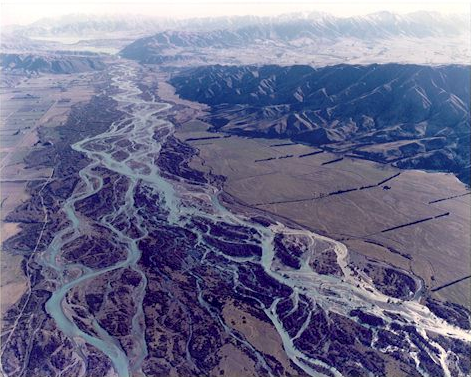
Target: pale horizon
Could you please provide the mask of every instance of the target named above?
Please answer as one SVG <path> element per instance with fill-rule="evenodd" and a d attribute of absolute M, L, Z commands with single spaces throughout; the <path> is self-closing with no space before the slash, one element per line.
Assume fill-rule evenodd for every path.
<path fill-rule="evenodd" d="M 13 2 L 9 1 L 2 3 L 1 11 L 1 26 L 18 25 L 27 25 L 44 18 L 65 16 L 73 14 L 92 16 L 120 16 L 124 15 L 171 18 L 180 19 L 229 16 L 275 16 L 283 14 L 302 12 L 321 12 L 340 17 L 345 17 L 363 15 L 384 11 L 388 11 L 399 14 L 404 14 L 419 11 L 438 12 L 444 14 L 470 14 L 470 3 L 466 1 L 457 1 L 445 2 L 441 1 L 429 2 L 421 1 L 409 2 L 405 1 L 387 2 L 373 2 L 369 1 L 353 4 L 341 1 L 323 2 L 316 3 L 303 1 L 290 3 L 279 1 L 260 1 L 218 2 L 213 0 L 199 1 L 175 0 L 171 2 L 167 1 L 142 1 L 135 3 L 120 0 L 92 2 L 62 1 L 33 2 L 26 0 Z"/>

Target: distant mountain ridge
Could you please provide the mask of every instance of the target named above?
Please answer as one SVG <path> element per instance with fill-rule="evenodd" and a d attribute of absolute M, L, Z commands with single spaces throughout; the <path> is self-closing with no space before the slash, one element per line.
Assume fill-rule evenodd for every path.
<path fill-rule="evenodd" d="M 86 37 L 98 33 L 134 32 L 147 33 L 148 34 L 166 30 L 211 30 L 224 28 L 239 27 L 259 23 L 270 22 L 271 18 L 267 17 L 247 16 L 238 16 L 216 17 L 193 18 L 181 20 L 165 17 L 142 15 L 118 15 L 112 16 L 77 14 L 71 14 L 56 18 L 45 18 L 24 26 L 10 27 L 23 36 L 44 37 L 50 37 L 58 35 L 78 36 L 82 36 Z"/>
<path fill-rule="evenodd" d="M 382 162 L 391 162 L 400 167 L 450 171 L 469 184 L 470 150 L 470 66 L 450 65 L 437 67 L 396 64 L 374 65 L 338 65 L 315 69 L 309 66 L 209 66 L 188 70 L 172 78 L 171 82 L 181 97 L 211 105 L 211 114 L 207 119 L 215 129 L 242 135 L 286 138 Z"/>
<path fill-rule="evenodd" d="M 291 23 L 306 22 L 312 25 L 318 32 L 346 32 L 350 31 L 373 32 L 372 28 L 388 29 L 394 33 L 403 32 L 409 35 L 429 35 L 433 33 L 447 34 L 461 32 L 467 25 L 468 18 L 464 16 L 457 16 L 445 17 L 437 13 L 424 11 L 401 15 L 385 11 L 362 16 L 358 16 L 346 18 L 337 17 L 321 12 L 312 12 L 283 14 L 278 16 L 228 16 L 193 18 L 179 20 L 166 17 L 156 17 L 145 15 L 131 15 L 99 16 L 79 14 L 73 14 L 55 18 L 45 18 L 25 26 L 13 27 L 22 36 L 36 37 L 40 36 L 47 37 L 58 35 L 88 35 L 96 33 L 107 33 L 137 31 L 151 33 L 173 30 L 178 31 L 213 31 L 225 29 L 235 30 L 247 27 L 261 26 L 266 28 L 276 25 L 287 25 Z"/>
<path fill-rule="evenodd" d="M 58 18 L 43 19 L 27 26 L 7 26 L 2 28 L 1 51 L 12 53 L 53 50 L 86 50 L 113 53 L 144 63 L 178 66 L 220 64 L 274 64 L 288 65 L 299 64 L 318 65 L 387 63 L 391 62 L 425 64 L 466 64 L 471 58 L 469 15 L 447 15 L 423 11 L 400 15 L 389 12 L 380 12 L 368 15 L 343 18 L 319 12 L 286 14 L 272 17 L 248 16 L 207 17 L 180 20 L 146 15 L 89 16 L 85 15 L 70 15 Z"/>
<path fill-rule="evenodd" d="M 58 52 L 55 54 L 46 54 L 48 55 L 32 54 L 0 53 L 0 66 L 2 70 L 13 72 L 18 71 L 30 73 L 50 73 L 61 74 L 76 73 L 97 70 L 102 70 L 105 66 L 101 59 L 92 53 L 72 53 L 68 52 L 64 55 Z"/>
<path fill-rule="evenodd" d="M 331 16 L 321 16 L 314 18 L 283 19 L 272 22 L 260 22 L 238 28 L 230 28 L 207 31 L 198 31 L 178 30 L 162 31 L 152 36 L 141 38 L 130 44 L 121 51 L 121 56 L 147 63 L 160 63 L 165 59 L 162 54 L 165 50 L 183 48 L 219 48 L 242 47 L 262 42 L 269 43 L 273 42 L 292 43 L 297 41 L 323 39 L 332 40 L 340 38 L 354 38 L 362 40 L 395 38 L 400 37 L 420 38 L 433 37 L 450 37 L 465 34 L 469 29 L 469 23 L 467 18 L 463 16 L 446 17 L 439 14 L 424 12 L 418 12 L 405 15 L 398 15 L 387 12 L 380 12 L 372 15 L 343 18 L 339 18 Z"/>

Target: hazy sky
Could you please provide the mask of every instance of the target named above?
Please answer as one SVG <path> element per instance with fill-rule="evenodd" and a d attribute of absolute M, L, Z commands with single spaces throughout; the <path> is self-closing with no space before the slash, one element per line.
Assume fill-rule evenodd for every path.
<path fill-rule="evenodd" d="M 2 25 L 15 24 L 27 24 L 35 21 L 43 17 L 50 17 L 73 13 L 96 14 L 102 15 L 109 14 L 140 14 L 180 18 L 231 15 L 273 15 L 301 11 L 321 11 L 340 16 L 347 16 L 365 14 L 383 10 L 387 10 L 399 13 L 405 13 L 420 10 L 426 10 L 450 13 L 469 13 L 471 1 L 456 0 L 446 1 L 428 0 L 415 1 L 399 0 L 389 2 L 383 1 L 352 1 L 348 2 L 339 0 L 323 1 L 318 2 L 304 0 L 290 1 L 270 0 L 248 1 L 250 0 L 228 1 L 206 0 L 202 1 L 196 0 L 165 0 L 161 1 L 153 0 L 141 0 L 133 2 L 128 0 L 85 0 L 81 1 L 73 0 L 49 0 L 45 1 L 37 0 L 1 0 L 0 7 L 0 19 Z"/>

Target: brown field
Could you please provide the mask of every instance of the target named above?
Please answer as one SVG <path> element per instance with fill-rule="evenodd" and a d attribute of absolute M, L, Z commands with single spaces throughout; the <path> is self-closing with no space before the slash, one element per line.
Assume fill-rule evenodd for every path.
<path fill-rule="evenodd" d="M 269 323 L 264 322 L 250 314 L 242 308 L 236 306 L 230 302 L 225 305 L 222 313 L 225 323 L 244 335 L 244 336 L 258 351 L 271 356 L 281 363 L 286 370 L 291 373 L 296 374 L 296 371 L 290 366 L 291 362 L 284 351 L 281 338 L 277 331 Z"/>
<path fill-rule="evenodd" d="M 0 274 L 1 278 L 0 280 L 1 284 L 0 307 L 0 318 L 2 318 L 10 306 L 18 301 L 27 289 L 27 282 L 21 267 L 22 256 L 18 255 L 8 255 L 7 257 L 3 256 L 0 261 L 0 266 L 2 273 Z"/>
<path fill-rule="evenodd" d="M 46 180 L 52 173 L 52 169 L 35 169 L 27 168 L 24 163 L 24 158 L 33 148 L 40 148 L 37 131 L 40 126 L 55 127 L 65 122 L 72 106 L 78 103 L 88 101 L 94 93 L 94 74 L 75 74 L 71 75 L 46 75 L 26 77 L 15 87 L 0 87 L 1 115 L 0 113 L 0 243 L 19 232 L 18 224 L 4 222 L 5 217 L 20 204 L 26 201 L 29 197 L 26 191 L 26 186 L 29 181 L 38 180 Z M 0 291 L 3 293 L 0 298 L 0 318 L 12 303 L 18 300 L 26 288 L 26 281 L 20 266 L 23 257 L 6 253 L 1 249 Z"/>
<path fill-rule="evenodd" d="M 231 344 L 226 344 L 221 347 L 218 353 L 218 355 L 221 359 L 218 366 L 216 366 L 210 374 L 210 376 L 225 376 L 229 377 L 244 376 L 252 376 L 257 374 L 254 362 L 245 354 L 240 350 Z"/>
<path fill-rule="evenodd" d="M 315 148 L 299 144 L 276 146 L 290 141 L 271 139 L 256 139 L 232 136 L 228 138 L 187 141 L 201 152 L 192 162 L 195 168 L 226 176 L 225 191 L 249 207 L 260 209 L 291 220 L 313 230 L 343 241 L 351 250 L 412 271 L 424 280 L 428 288 L 434 288 L 469 275 L 471 259 L 469 252 L 471 246 L 469 224 L 471 217 L 470 195 L 429 204 L 430 201 L 469 193 L 466 187 L 452 175 L 441 173 L 427 173 L 415 170 L 403 171 L 390 166 L 364 160 L 348 158 L 328 164 L 324 163 L 338 159 L 336 155 L 327 152 L 299 158 L 300 155 L 316 151 Z M 471 281 L 467 280 L 432 293 L 438 298 L 470 306 L 469 290 Z M 225 135 L 205 132 L 207 125 L 199 120 L 193 120 L 182 124 L 176 134 L 182 140 Z M 448 215 L 392 230 L 387 229 L 448 213 Z M 376 184 L 397 174 L 401 174 L 382 184 Z M 355 191 L 332 194 L 336 192 L 350 189 Z M 369 185 L 378 185 L 370 188 L 358 189 Z M 275 158 L 267 161 L 256 161 L 268 158 Z"/>

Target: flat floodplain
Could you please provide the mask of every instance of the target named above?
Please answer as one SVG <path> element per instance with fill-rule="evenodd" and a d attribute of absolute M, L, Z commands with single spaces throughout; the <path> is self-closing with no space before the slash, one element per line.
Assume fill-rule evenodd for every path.
<path fill-rule="evenodd" d="M 411 271 L 423 280 L 428 289 L 444 287 L 430 293 L 437 298 L 470 306 L 468 291 L 471 287 L 469 278 L 453 284 L 469 275 L 470 254 L 469 222 L 471 218 L 470 196 L 467 187 L 452 175 L 443 173 L 430 173 L 414 170 L 402 170 L 374 162 L 346 157 L 341 160 L 337 155 L 308 146 L 277 139 L 255 139 L 207 132 L 208 125 L 198 120 L 193 120 L 182 124 L 177 134 L 181 140 L 185 140 L 199 150 L 199 156 L 193 160 L 194 167 L 204 170 L 212 169 L 214 173 L 227 177 L 224 188 L 226 192 L 249 207 L 269 212 L 289 219 L 308 228 L 340 240 L 353 252 L 382 261 L 395 267 Z"/>
<path fill-rule="evenodd" d="M 94 74 L 74 74 L 66 75 L 57 74 L 53 75 L 38 75 L 22 76 L 19 84 L 13 88 L 6 86 L 0 88 L 1 115 L 0 132 L 0 196 L 1 202 L 0 244 L 20 231 L 19 224 L 6 220 L 9 213 L 29 199 L 26 189 L 28 184 L 46 182 L 52 173 L 52 168 L 26 168 L 25 159 L 31 151 L 38 150 L 43 147 L 39 141 L 38 134 L 40 128 L 55 127 L 65 122 L 73 105 L 88 101 L 94 93 L 94 87 L 90 84 L 93 80 Z M 27 287 L 23 271 L 20 266 L 21 259 L 19 255 L 13 255 L 2 251 L 1 266 L 1 280 L 0 289 L 9 295 L 1 294 L 0 318 L 8 307 L 19 299 Z"/>
<path fill-rule="evenodd" d="M 237 137 L 227 133 L 212 133 L 199 118 L 208 108 L 176 97 L 172 87 L 161 83 L 166 75 L 120 59 L 92 83 L 98 95 L 70 109 L 64 123 L 60 120 L 67 111 L 69 94 L 43 113 L 32 135 L 29 153 L 2 151 L 11 184 L 16 184 L 15 173 L 24 183 L 25 198 L 14 199 L 15 187 L 8 187 L 9 200 L 20 203 L 4 220 L 11 232 L 21 231 L 5 242 L 4 251 L 11 253 L 6 261 L 21 281 L 2 280 L 13 297 L 3 323 L 6 347 L 1 360 L 9 374 L 64 376 L 64 364 L 69 376 L 214 375 L 396 375 L 416 375 L 422 364 L 430 376 L 437 370 L 436 359 L 466 360 L 470 336 L 462 307 L 442 300 L 460 300 L 467 281 L 448 257 L 441 264 L 433 260 L 446 240 L 427 239 L 430 225 L 439 224 L 454 231 L 452 258 L 467 260 L 462 256 L 465 213 L 456 220 L 450 203 L 464 201 L 469 193 L 452 176 L 406 171 L 285 140 Z M 418 228 L 417 239 L 436 249 L 423 253 L 407 237 Z M 457 346 L 448 352 L 450 342 Z"/>

